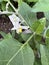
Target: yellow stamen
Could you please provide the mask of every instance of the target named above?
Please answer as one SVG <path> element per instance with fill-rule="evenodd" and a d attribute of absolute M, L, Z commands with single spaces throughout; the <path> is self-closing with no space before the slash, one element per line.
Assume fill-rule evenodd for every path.
<path fill-rule="evenodd" d="M 22 28 L 20 27 L 17 31 L 17 33 L 22 33 Z"/>

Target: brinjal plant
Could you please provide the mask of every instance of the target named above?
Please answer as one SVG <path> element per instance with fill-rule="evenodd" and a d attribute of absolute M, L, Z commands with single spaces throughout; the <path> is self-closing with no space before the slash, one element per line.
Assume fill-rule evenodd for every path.
<path fill-rule="evenodd" d="M 49 65 L 49 0 L 0 0 L 0 65 Z"/>

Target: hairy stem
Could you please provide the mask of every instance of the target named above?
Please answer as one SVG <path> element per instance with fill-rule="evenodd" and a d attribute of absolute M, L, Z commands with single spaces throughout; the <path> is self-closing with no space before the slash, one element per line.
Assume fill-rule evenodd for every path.
<path fill-rule="evenodd" d="M 8 1 L 11 6 L 18 15 L 18 9 L 16 9 L 10 1 Z"/>

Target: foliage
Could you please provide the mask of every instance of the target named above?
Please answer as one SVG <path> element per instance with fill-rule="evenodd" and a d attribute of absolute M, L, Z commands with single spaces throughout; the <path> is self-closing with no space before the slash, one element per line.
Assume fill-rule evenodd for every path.
<path fill-rule="evenodd" d="M 7 15 L 8 16 L 14 13 L 15 15 L 16 13 L 16 17 L 17 16 L 22 20 L 20 21 L 24 21 L 23 24 L 25 27 L 26 25 L 29 26 L 29 31 L 30 29 L 31 33 L 23 33 L 25 32 L 20 29 L 20 32 L 22 33 L 17 33 L 15 30 L 10 33 L 7 34 L 1 31 L 0 30 L 0 34 L 4 37 L 0 40 L 0 65 L 49 65 L 49 0 L 11 0 L 13 1 L 9 0 L 0 0 L 0 12 L 1 10 L 0 14 L 4 14 L 3 13 Z M 42 12 L 44 13 L 44 17 L 42 17 L 39 19 L 38 20 L 37 13 L 37 12 L 41 13 Z M 13 2 L 18 3 L 18 8 L 16 8 L 13 4 Z M 32 5 L 29 4 L 32 3 Z M 8 13 L 11 12 L 13 13 Z"/>

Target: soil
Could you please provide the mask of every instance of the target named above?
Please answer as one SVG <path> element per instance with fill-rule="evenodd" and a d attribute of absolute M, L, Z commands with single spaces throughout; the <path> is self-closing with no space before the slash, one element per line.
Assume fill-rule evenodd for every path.
<path fill-rule="evenodd" d="M 37 18 L 39 19 L 44 17 L 44 13 L 42 12 L 37 12 Z"/>
<path fill-rule="evenodd" d="M 12 30 L 11 29 L 13 26 L 10 20 L 7 15 L 0 15 L 0 31 L 2 31 L 6 33 L 8 33 Z"/>

